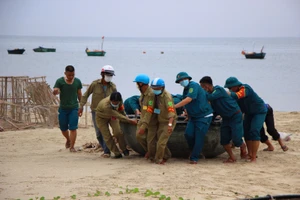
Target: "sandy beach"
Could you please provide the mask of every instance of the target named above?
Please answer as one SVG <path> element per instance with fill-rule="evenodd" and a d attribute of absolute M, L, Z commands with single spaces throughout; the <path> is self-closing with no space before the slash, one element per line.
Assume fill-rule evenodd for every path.
<path fill-rule="evenodd" d="M 75 153 L 71 153 L 64 148 L 65 141 L 58 128 L 50 129 L 34 129 L 18 131 L 6 131 L 0 133 L 0 199 L 39 199 L 43 197 L 49 199 L 124 199 L 136 200 L 159 198 L 165 196 L 171 199 L 233 199 L 252 198 L 256 196 L 292 194 L 300 194 L 300 112 L 275 112 L 276 127 L 278 131 L 291 134 L 291 140 L 286 143 L 290 149 L 284 153 L 276 141 L 271 141 L 276 149 L 272 152 L 266 152 L 262 150 L 267 146 L 261 143 L 257 163 L 248 163 L 240 159 L 234 164 L 225 164 L 221 162 L 228 157 L 225 153 L 213 159 L 203 159 L 196 165 L 191 165 L 184 159 L 171 158 L 165 165 L 158 165 L 151 163 L 134 152 L 128 157 L 121 159 L 101 158 L 102 152 L 95 152 L 79 151 Z M 88 142 L 96 142 L 95 133 L 93 127 L 79 129 L 75 147 L 80 148 Z M 239 155 L 239 149 L 234 149 L 235 154 Z"/>

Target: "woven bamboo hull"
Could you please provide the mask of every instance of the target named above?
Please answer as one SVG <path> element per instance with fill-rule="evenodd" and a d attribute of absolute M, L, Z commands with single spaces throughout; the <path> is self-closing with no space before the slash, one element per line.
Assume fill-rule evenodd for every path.
<path fill-rule="evenodd" d="M 171 152 L 173 157 L 177 157 L 188 158 L 190 153 L 184 134 L 186 127 L 187 123 L 181 120 L 179 120 L 170 138 L 169 137 L 168 147 Z M 220 123 L 212 123 L 206 136 L 202 153 L 206 158 L 212 158 L 217 156 L 225 152 L 225 151 L 222 145 L 220 145 Z M 136 126 L 131 124 L 121 122 L 120 124 L 126 140 L 130 147 L 139 154 L 143 155 L 146 153 L 136 139 Z"/>

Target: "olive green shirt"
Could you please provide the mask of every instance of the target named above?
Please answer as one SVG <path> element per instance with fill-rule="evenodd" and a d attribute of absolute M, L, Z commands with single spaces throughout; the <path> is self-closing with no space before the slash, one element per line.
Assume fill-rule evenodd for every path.
<path fill-rule="evenodd" d="M 144 94 L 141 94 L 139 101 L 141 109 L 141 114 L 140 119 L 137 125 L 144 129 L 146 129 L 151 121 L 153 123 L 156 117 L 157 116 L 153 115 L 154 107 L 154 98 L 155 96 L 150 87 L 148 87 Z"/>
<path fill-rule="evenodd" d="M 164 122 L 168 123 L 170 118 L 174 118 L 175 122 L 177 118 L 177 116 L 176 111 L 174 107 L 174 102 L 172 97 L 170 93 L 165 90 L 164 90 L 162 94 L 157 96 L 155 96 L 155 101 L 156 101 L 154 105 L 154 115 L 157 115 L 158 119 L 158 122 Z"/>
<path fill-rule="evenodd" d="M 120 120 L 121 121 L 128 122 L 131 120 L 126 116 L 124 107 L 123 102 L 120 102 L 119 107 L 117 108 L 113 108 L 110 103 L 110 96 L 109 96 L 100 101 L 96 109 L 97 118 L 98 117 L 106 119 L 115 118 L 116 118 Z"/>
<path fill-rule="evenodd" d="M 101 81 L 103 79 L 100 79 L 93 81 L 84 94 L 81 98 L 80 103 L 80 108 L 84 108 L 83 107 L 87 102 L 88 99 L 91 93 L 92 95 L 93 93 L 92 98 L 91 105 L 90 107 L 92 111 L 95 111 L 99 102 L 103 99 L 107 97 L 112 93 L 117 91 L 116 86 L 113 82 L 108 83 L 107 85 L 103 85 Z"/>

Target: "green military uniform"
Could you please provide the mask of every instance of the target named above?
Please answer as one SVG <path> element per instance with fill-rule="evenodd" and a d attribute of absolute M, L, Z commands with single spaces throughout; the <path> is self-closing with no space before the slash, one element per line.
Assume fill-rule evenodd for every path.
<path fill-rule="evenodd" d="M 149 86 L 143 95 L 141 95 L 139 99 L 139 103 L 141 108 L 141 114 L 139 122 L 138 121 L 136 136 L 137 140 L 145 151 L 148 152 L 149 135 L 149 131 L 151 133 L 155 133 L 155 129 L 153 129 L 153 125 L 157 124 L 157 116 L 153 115 L 154 107 L 154 99 L 155 95 L 153 94 L 152 90 Z M 139 134 L 138 132 L 141 127 L 145 130 L 145 134 Z M 149 127 L 150 123 L 152 125 Z"/>
<path fill-rule="evenodd" d="M 121 153 L 117 147 L 114 141 L 109 129 L 109 125 L 110 125 L 113 131 L 113 135 L 117 140 L 119 144 L 119 146 L 122 151 L 126 150 L 126 145 L 123 133 L 122 132 L 119 124 L 119 120 L 126 122 L 130 121 L 130 119 L 126 117 L 126 116 L 123 103 L 121 101 L 119 107 L 116 109 L 112 108 L 111 104 L 110 103 L 110 97 L 107 97 L 101 101 L 98 105 L 96 109 L 96 122 L 99 129 L 103 136 L 105 142 L 107 146 L 110 150 L 112 152 L 116 155 L 114 156 L 120 156 Z"/>
<path fill-rule="evenodd" d="M 172 97 L 170 93 L 165 90 L 164 90 L 162 94 L 157 96 L 155 96 L 154 111 L 153 115 L 157 116 L 157 124 L 150 124 L 149 126 L 150 130 L 155 130 L 155 134 L 150 134 L 151 138 L 149 138 L 150 142 L 150 148 L 149 146 L 150 152 L 149 151 L 150 156 L 154 152 L 155 156 L 155 160 L 156 162 L 160 162 L 164 159 L 165 160 L 169 159 L 171 157 L 171 153 L 167 146 L 167 143 L 169 139 L 170 135 L 168 132 L 168 128 L 169 120 L 170 118 L 174 118 L 174 120 L 172 126 L 173 131 L 175 129 L 177 116 L 176 111 L 174 107 L 174 102 Z"/>
<path fill-rule="evenodd" d="M 110 82 L 106 85 L 103 85 L 102 83 L 102 79 L 98 79 L 98 80 L 93 81 L 84 94 L 81 99 L 80 104 L 80 108 L 81 108 L 87 103 L 88 97 L 91 95 L 89 94 L 93 94 L 92 97 L 91 105 L 90 107 L 92 111 L 95 111 L 99 102 L 103 99 L 110 95 L 112 93 L 117 91 L 116 86 L 114 83 Z"/>

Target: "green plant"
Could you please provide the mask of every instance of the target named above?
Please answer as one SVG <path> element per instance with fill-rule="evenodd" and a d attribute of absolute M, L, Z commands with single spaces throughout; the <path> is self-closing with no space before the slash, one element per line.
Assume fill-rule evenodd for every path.
<path fill-rule="evenodd" d="M 112 195 L 108 192 L 105 192 L 106 197 L 107 196 L 108 196 Z"/>
<path fill-rule="evenodd" d="M 59 200 L 60 198 L 60 196 L 56 196 L 58 197 L 54 197 L 53 200 Z"/>
<path fill-rule="evenodd" d="M 71 196 L 69 196 L 73 199 L 76 199 L 76 195 L 74 194 Z"/>
<path fill-rule="evenodd" d="M 95 192 L 94 196 L 100 196 L 101 194 L 102 193 L 98 190 L 96 190 L 96 194 Z"/>

